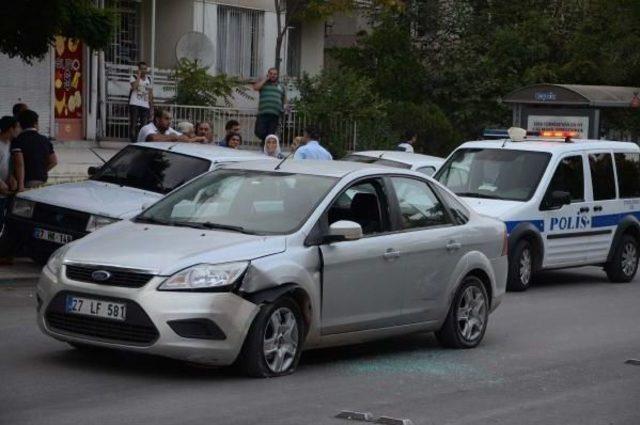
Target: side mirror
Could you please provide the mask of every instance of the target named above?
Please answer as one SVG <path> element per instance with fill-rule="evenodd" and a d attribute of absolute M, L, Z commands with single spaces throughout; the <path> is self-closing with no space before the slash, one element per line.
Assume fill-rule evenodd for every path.
<path fill-rule="evenodd" d="M 87 171 L 88 175 L 90 176 L 94 176 L 99 171 L 100 167 L 90 166 Z"/>
<path fill-rule="evenodd" d="M 353 221 L 341 220 L 330 225 L 328 234 L 323 238 L 323 242 L 327 243 L 343 241 L 357 240 L 362 238 L 363 234 L 361 225 Z"/>
<path fill-rule="evenodd" d="M 571 193 L 564 191 L 554 191 L 549 195 L 545 198 L 544 205 L 545 209 L 558 209 L 565 205 L 569 205 L 571 202 Z"/>

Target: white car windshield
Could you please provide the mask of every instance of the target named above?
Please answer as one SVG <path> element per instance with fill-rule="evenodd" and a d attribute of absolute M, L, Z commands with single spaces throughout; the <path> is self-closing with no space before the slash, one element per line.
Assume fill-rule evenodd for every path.
<path fill-rule="evenodd" d="M 520 201 L 527 201 L 533 196 L 550 159 L 551 155 L 545 152 L 538 152 L 504 149 L 482 149 L 469 148 L 457 150 L 440 170 L 436 174 L 435 178 L 459 196 Z"/>
<path fill-rule="evenodd" d="M 237 231 L 252 234 L 288 234 L 298 229 L 308 217 L 336 182 L 337 178 L 300 174 L 224 169 L 204 175 L 174 192 L 137 217 L 135 221 L 166 225 Z"/>
<path fill-rule="evenodd" d="M 109 161 L 93 176 L 92 180 L 102 181 L 164 194 L 169 192 L 197 176 L 206 172 L 210 168 L 211 162 L 205 159 L 158 149 L 136 146 L 128 146 L 119 152 Z"/>

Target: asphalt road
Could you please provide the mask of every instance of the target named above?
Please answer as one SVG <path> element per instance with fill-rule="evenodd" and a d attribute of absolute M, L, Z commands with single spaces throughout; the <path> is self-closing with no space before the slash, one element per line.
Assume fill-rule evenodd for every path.
<path fill-rule="evenodd" d="M 228 369 L 203 369 L 164 359 L 117 353 L 87 355 L 42 335 L 35 326 L 33 288 L 0 288 L 0 424 L 225 424 L 357 424 L 334 418 L 342 408 L 413 420 L 414 424 L 545 424 L 625 424 L 640 425 L 640 367 L 624 363 L 629 359 L 640 359 L 640 278 L 631 284 L 609 284 L 599 269 L 587 268 L 545 274 L 534 288 L 523 294 L 509 294 L 491 319 L 483 345 L 473 350 L 459 351 L 440 349 L 432 335 L 416 335 L 352 347 L 306 352 L 297 373 L 289 377 L 265 380 L 247 379 Z"/>

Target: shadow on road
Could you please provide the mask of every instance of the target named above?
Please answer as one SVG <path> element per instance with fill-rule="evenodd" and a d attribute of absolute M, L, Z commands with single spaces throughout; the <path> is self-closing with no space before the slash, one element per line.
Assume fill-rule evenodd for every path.
<path fill-rule="evenodd" d="M 596 285 L 611 284 L 608 279 L 605 273 L 601 268 L 590 267 L 588 268 L 581 268 L 557 270 L 551 270 L 539 272 L 534 276 L 533 286 L 529 290 L 535 290 L 536 288 L 551 287 L 563 285 L 568 286 L 589 286 Z"/>

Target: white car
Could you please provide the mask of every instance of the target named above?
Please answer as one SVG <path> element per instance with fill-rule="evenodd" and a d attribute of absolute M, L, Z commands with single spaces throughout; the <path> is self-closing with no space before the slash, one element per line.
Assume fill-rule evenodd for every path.
<path fill-rule="evenodd" d="M 80 347 L 91 345 L 161 355 L 178 359 L 220 365 L 239 364 L 249 375 L 262 377 L 283 375 L 294 371 L 303 349 L 341 345 L 402 334 L 433 331 L 444 346 L 469 349 L 482 342 L 490 314 L 499 304 L 504 294 L 507 274 L 506 229 L 501 221 L 474 213 L 438 183 L 418 172 L 340 161 L 287 161 L 280 164 L 264 161 L 227 164 L 184 185 L 132 219 L 111 225 L 57 250 L 44 269 L 37 288 L 38 324 L 47 335 Z"/>
<path fill-rule="evenodd" d="M 630 282 L 638 269 L 638 253 L 640 239 L 640 148 L 634 143 L 592 140 L 541 139 L 521 141 L 503 140 L 467 142 L 455 150 L 434 177 L 464 199 L 478 212 L 504 220 L 509 233 L 509 251 L 510 267 L 508 285 L 509 290 L 525 290 L 530 286 L 532 275 L 537 270 L 592 265 L 602 265 L 612 282 Z"/>
<path fill-rule="evenodd" d="M 54 185 L 21 193 L 14 199 L 7 217 L 5 242 L 12 245 L 10 249 L 32 258 L 42 264 L 59 247 L 103 226 L 138 213 L 146 206 L 150 205 L 172 190 L 197 176 L 214 168 L 216 164 L 266 158 L 261 153 L 235 150 L 211 145 L 161 142 L 146 142 L 126 146 L 101 167 L 89 167 L 90 180 L 73 183 Z"/>
<path fill-rule="evenodd" d="M 342 159 L 344 160 L 381 165 L 385 165 L 398 168 L 408 169 L 422 173 L 430 176 L 434 174 L 439 167 L 446 161 L 443 158 L 415 153 L 411 153 L 400 151 L 384 151 L 367 151 L 353 152 Z"/>

